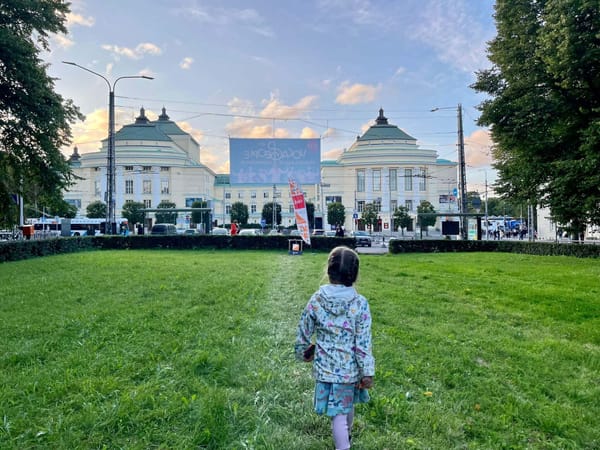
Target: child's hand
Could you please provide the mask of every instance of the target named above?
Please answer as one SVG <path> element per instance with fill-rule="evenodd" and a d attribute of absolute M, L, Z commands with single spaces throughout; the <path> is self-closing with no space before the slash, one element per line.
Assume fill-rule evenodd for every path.
<path fill-rule="evenodd" d="M 315 350 L 315 346 L 316 345 L 312 344 L 304 351 L 303 355 L 303 359 L 305 362 L 309 362 L 313 361 L 314 357 Z"/>
<path fill-rule="evenodd" d="M 362 389 L 370 389 L 373 385 L 373 377 L 371 376 L 367 376 L 362 378 L 359 384 L 359 388 Z"/>

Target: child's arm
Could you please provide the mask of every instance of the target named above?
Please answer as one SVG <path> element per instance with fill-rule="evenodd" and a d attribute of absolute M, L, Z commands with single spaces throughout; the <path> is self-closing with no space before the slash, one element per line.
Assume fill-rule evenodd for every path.
<path fill-rule="evenodd" d="M 369 306 L 365 298 L 360 307 L 360 311 L 356 322 L 355 339 L 355 355 L 356 361 L 361 371 L 361 375 L 362 379 L 361 384 L 363 384 L 371 386 L 373 382 L 372 378 L 375 373 L 375 362 L 372 353 L 371 323 L 372 321 Z M 365 380 L 365 378 L 370 378 L 370 380 Z"/>
<path fill-rule="evenodd" d="M 312 299 L 311 299 L 302 314 L 298 325 L 295 344 L 295 354 L 297 359 L 305 361 L 312 361 L 312 357 L 314 356 L 314 346 L 311 342 L 311 338 L 314 331 L 314 324 L 315 324 L 312 305 Z M 310 347 L 313 346 L 312 354 L 310 354 Z"/>

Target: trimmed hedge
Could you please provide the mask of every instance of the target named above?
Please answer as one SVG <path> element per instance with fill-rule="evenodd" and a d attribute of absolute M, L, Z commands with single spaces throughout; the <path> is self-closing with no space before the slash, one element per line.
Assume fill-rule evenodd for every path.
<path fill-rule="evenodd" d="M 401 253 L 418 252 L 422 253 L 435 252 L 497 252 L 518 253 L 544 256 L 563 256 L 586 257 L 596 258 L 600 257 L 600 245 L 554 243 L 544 242 L 534 242 L 515 240 L 502 240 L 474 241 L 452 240 L 407 240 L 391 239 L 389 242 L 389 253 Z"/>
<path fill-rule="evenodd" d="M 90 250 L 119 249 L 155 249 L 159 248 L 172 249 L 215 249 L 278 250 L 288 251 L 290 236 L 247 236 L 193 235 L 134 235 L 126 236 L 118 235 L 110 236 L 56 238 L 39 240 L 12 241 L 0 244 L 0 262 L 21 260 L 41 256 Z M 354 248 L 354 238 L 340 238 L 318 237 L 311 239 L 311 247 L 304 246 L 303 251 L 328 251 L 339 245 L 344 245 Z"/>

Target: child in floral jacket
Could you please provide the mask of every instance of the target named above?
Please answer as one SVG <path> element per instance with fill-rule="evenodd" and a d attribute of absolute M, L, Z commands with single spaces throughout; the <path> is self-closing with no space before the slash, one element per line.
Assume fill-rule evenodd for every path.
<path fill-rule="evenodd" d="M 343 450 L 350 448 L 350 438 L 354 412 L 354 404 L 369 401 L 368 389 L 373 385 L 374 367 L 371 339 L 371 315 L 367 299 L 358 293 L 353 286 L 358 277 L 359 261 L 357 253 L 347 247 L 336 247 L 329 253 L 327 268 L 329 283 L 322 286 L 311 297 L 300 318 L 295 346 L 297 358 L 308 362 L 313 360 L 313 372 L 316 382 L 314 407 L 317 414 L 325 414 L 332 418 L 332 432 L 336 449 Z M 316 334 L 316 344 L 311 344 L 311 338 Z"/>

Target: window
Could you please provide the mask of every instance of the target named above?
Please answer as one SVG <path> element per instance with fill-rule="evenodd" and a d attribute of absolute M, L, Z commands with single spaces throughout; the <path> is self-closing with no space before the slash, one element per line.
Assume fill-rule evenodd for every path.
<path fill-rule="evenodd" d="M 393 213 L 398 207 L 398 203 L 397 200 L 391 200 L 390 204 L 390 208 Z"/>
<path fill-rule="evenodd" d="M 162 172 L 166 172 L 170 171 L 170 167 L 162 166 L 161 165 L 160 169 Z"/>
<path fill-rule="evenodd" d="M 425 191 L 426 189 L 426 184 L 427 172 L 425 167 L 424 167 L 420 169 L 419 178 L 419 190 L 421 191 Z"/>
<path fill-rule="evenodd" d="M 251 198 L 254 199 L 256 198 L 256 191 L 251 191 Z"/>
<path fill-rule="evenodd" d="M 411 200 L 406 200 L 405 202 L 405 206 L 408 211 L 412 211 L 413 209 L 413 201 Z"/>
<path fill-rule="evenodd" d="M 227 214 L 231 214 L 231 204 L 226 204 L 225 209 L 226 207 L 225 212 Z"/>
<path fill-rule="evenodd" d="M 125 202 L 125 204 L 130 204 L 134 202 L 134 200 L 130 199 L 126 199 Z"/>
<path fill-rule="evenodd" d="M 356 188 L 357 192 L 364 192 L 365 190 L 365 173 L 364 169 L 358 169 L 356 172 L 357 179 L 356 180 Z"/>
<path fill-rule="evenodd" d="M 405 191 L 412 191 L 413 187 L 412 186 L 412 175 L 413 177 L 412 169 L 405 169 L 404 174 L 404 179 Z"/>
<path fill-rule="evenodd" d="M 161 194 L 169 194 L 169 180 L 161 180 Z"/>
<path fill-rule="evenodd" d="M 151 180 L 143 180 L 143 194 L 151 194 L 152 192 L 152 184 Z"/>
<path fill-rule="evenodd" d="M 244 197 L 244 193 L 243 191 L 239 191 L 238 194 L 238 199 L 243 199 Z"/>
<path fill-rule="evenodd" d="M 263 198 L 269 198 L 269 191 L 264 191 L 263 194 Z"/>
<path fill-rule="evenodd" d="M 379 169 L 373 169 L 372 173 L 373 189 L 374 192 L 380 192 L 381 190 L 381 170 Z"/>
<path fill-rule="evenodd" d="M 225 199 L 231 199 L 231 192 L 225 192 Z"/>
<path fill-rule="evenodd" d="M 152 168 L 151 166 L 143 166 L 142 169 L 143 172 L 151 172 Z"/>
<path fill-rule="evenodd" d="M 134 185 L 133 180 L 127 179 L 129 180 L 125 180 L 125 193 L 128 194 L 133 194 L 134 190 Z"/>
<path fill-rule="evenodd" d="M 397 191 L 397 169 L 389 169 L 389 187 L 390 191 Z"/>
<path fill-rule="evenodd" d="M 257 212 L 257 205 L 255 204 L 251 204 L 251 213 L 254 214 Z"/>
<path fill-rule="evenodd" d="M 364 211 L 365 203 L 365 201 L 358 201 L 357 204 L 357 212 L 361 213 L 362 212 Z"/>
<path fill-rule="evenodd" d="M 147 208 L 152 208 L 152 201 L 148 199 L 146 199 L 142 202 L 144 203 L 144 207 Z"/>
<path fill-rule="evenodd" d="M 95 181 L 94 186 L 94 188 L 95 196 L 99 197 L 101 194 L 101 182 L 99 181 Z"/>
<path fill-rule="evenodd" d="M 293 214 L 294 212 L 294 207 L 293 203 L 290 203 L 288 207 L 288 212 Z"/>
<path fill-rule="evenodd" d="M 101 171 L 101 167 L 96 167 L 95 166 L 94 171 L 99 172 L 97 171 Z"/>
<path fill-rule="evenodd" d="M 376 212 L 380 212 L 381 210 L 381 199 L 379 198 L 377 199 L 375 199 L 372 204 L 373 204 L 374 209 Z"/>
<path fill-rule="evenodd" d="M 127 165 L 129 166 L 125 166 L 125 171 L 129 171 L 129 172 L 133 171 L 133 166 Z"/>

